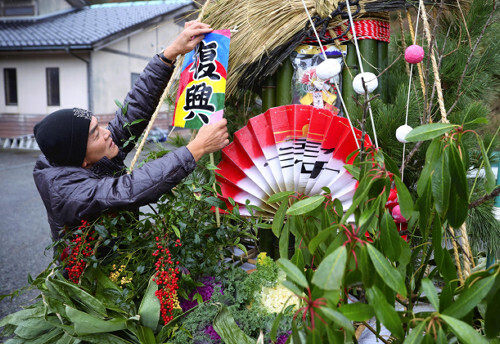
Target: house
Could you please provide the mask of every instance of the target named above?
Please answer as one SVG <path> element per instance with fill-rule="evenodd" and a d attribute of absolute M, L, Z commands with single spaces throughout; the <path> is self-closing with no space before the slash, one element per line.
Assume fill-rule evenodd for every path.
<path fill-rule="evenodd" d="M 33 125 L 46 115 L 61 108 L 79 107 L 91 110 L 104 124 L 112 117 L 117 109 L 117 101 L 122 102 L 134 81 L 152 56 L 160 51 L 173 40 L 182 29 L 186 16 L 196 8 L 192 0 L 145 1 L 91 5 L 85 0 L 0 0 L 0 68 L 2 80 L 0 89 L 0 146 L 29 148 L 34 142 L 32 135 Z M 156 123 L 161 127 L 168 126 L 167 115 L 161 112 Z"/>

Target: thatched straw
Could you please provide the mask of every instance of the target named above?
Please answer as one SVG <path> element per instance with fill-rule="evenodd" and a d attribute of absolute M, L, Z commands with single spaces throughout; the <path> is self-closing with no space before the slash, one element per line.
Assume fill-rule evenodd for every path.
<path fill-rule="evenodd" d="M 306 37 L 312 37 L 312 32 L 301 0 L 215 0 L 206 7 L 205 13 L 201 20 L 216 29 L 232 29 L 237 28 L 238 32 L 232 35 L 228 69 L 228 75 L 226 89 L 226 96 L 231 97 L 256 87 L 266 76 L 274 74 L 281 63 Z M 344 0 L 305 0 L 307 8 L 316 23 L 329 19 L 329 27 L 335 27 L 345 22 L 347 18 L 347 12 Z M 376 12 L 387 12 L 412 6 L 419 1 L 397 0 L 350 0 L 350 6 L 355 18 Z M 425 1 L 434 5 L 441 1 Z"/>

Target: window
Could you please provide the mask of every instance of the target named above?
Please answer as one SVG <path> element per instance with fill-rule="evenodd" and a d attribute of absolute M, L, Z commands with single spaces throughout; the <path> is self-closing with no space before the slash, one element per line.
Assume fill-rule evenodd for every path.
<path fill-rule="evenodd" d="M 5 101 L 6 105 L 18 105 L 17 84 L 17 73 L 15 68 L 4 68 L 4 79 L 5 97 Z"/>
<path fill-rule="evenodd" d="M 59 75 L 59 68 L 46 68 L 47 94 L 47 104 L 50 106 L 60 106 L 60 98 Z"/>
<path fill-rule="evenodd" d="M 138 73 L 131 73 L 131 87 L 133 87 L 138 79 L 139 79 L 140 74 Z"/>

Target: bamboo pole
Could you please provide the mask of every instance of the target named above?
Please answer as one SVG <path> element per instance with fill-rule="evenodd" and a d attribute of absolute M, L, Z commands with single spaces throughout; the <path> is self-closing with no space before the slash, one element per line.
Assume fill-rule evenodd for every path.
<path fill-rule="evenodd" d="M 347 45 L 347 54 L 344 60 L 345 61 L 345 65 L 342 72 L 342 98 L 344 102 L 346 109 L 353 109 L 355 105 L 355 102 L 352 97 L 355 95 L 352 83 L 353 79 L 359 72 L 359 67 L 357 64 L 355 49 L 354 43 L 348 42 Z"/>
<path fill-rule="evenodd" d="M 379 41 L 377 43 L 377 51 L 378 55 L 377 62 L 378 60 L 377 67 L 380 73 L 387 68 L 388 64 L 388 51 L 389 45 L 387 42 Z M 381 99 L 384 103 L 388 103 L 389 101 L 388 75 L 388 73 L 383 73 L 379 78 L 379 91 Z"/>
<path fill-rule="evenodd" d="M 262 113 L 275 106 L 276 106 L 276 92 L 277 94 L 276 84 L 277 84 L 275 75 L 270 76 L 266 79 L 262 88 Z M 274 252 L 274 247 L 273 243 L 275 240 L 273 232 L 269 229 L 260 229 L 258 237 L 259 239 L 259 252 L 266 252 L 271 258 L 275 259 Z"/>

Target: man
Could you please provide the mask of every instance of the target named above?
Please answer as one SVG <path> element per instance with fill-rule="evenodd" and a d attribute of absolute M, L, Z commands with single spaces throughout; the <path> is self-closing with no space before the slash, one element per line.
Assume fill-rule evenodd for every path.
<path fill-rule="evenodd" d="M 63 109 L 50 114 L 34 127 L 35 138 L 43 154 L 38 158 L 33 172 L 35 183 L 46 208 L 51 229 L 53 240 L 61 239 L 65 227 L 70 229 L 78 227 L 82 220 L 92 220 L 107 211 L 120 209 L 135 210 L 139 207 L 156 201 L 195 169 L 196 163 L 203 155 L 219 150 L 229 143 L 225 119 L 200 129 L 195 139 L 186 146 L 178 149 L 161 158 L 147 163 L 130 174 L 126 174 L 124 159 L 133 147 L 122 145 L 132 136 L 139 137 L 146 127 L 172 74 L 177 56 L 192 51 L 205 35 L 213 30 L 208 25 L 194 21 L 186 23 L 184 30 L 165 50 L 150 61 L 125 99 L 126 111 L 123 115 L 120 108 L 107 128 L 100 127 L 97 118 L 87 111 L 80 109 Z M 145 119 L 133 125 L 124 125 L 139 119 Z"/>

